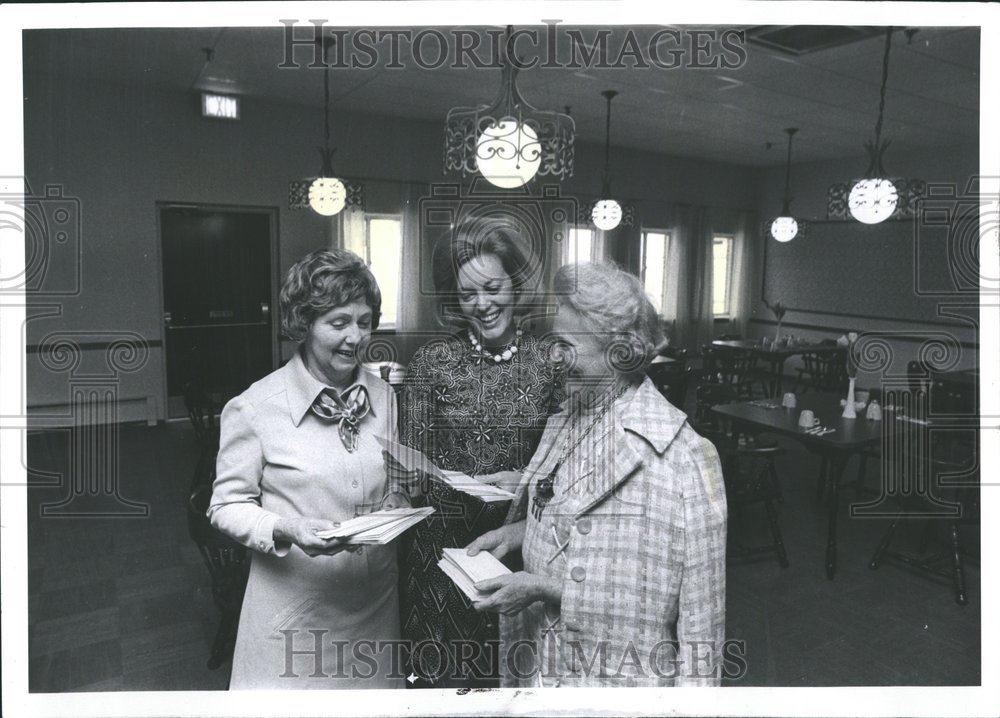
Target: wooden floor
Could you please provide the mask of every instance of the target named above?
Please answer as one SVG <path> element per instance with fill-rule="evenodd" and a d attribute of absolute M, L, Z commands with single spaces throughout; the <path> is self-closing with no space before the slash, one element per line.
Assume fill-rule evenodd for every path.
<path fill-rule="evenodd" d="M 192 432 L 185 423 L 156 426 L 120 426 L 120 494 L 149 506 L 148 518 L 41 517 L 40 505 L 60 501 L 67 488 L 36 486 L 29 491 L 29 687 L 38 692 L 121 690 L 219 690 L 227 686 L 228 665 L 212 672 L 205 667 L 217 617 L 205 568 L 187 534 L 184 499 L 195 457 Z M 727 637 L 745 642 L 748 670 L 742 678 L 726 683 L 744 686 L 928 685 L 974 685 L 980 682 L 980 627 L 979 570 L 973 562 L 968 569 L 970 605 L 955 605 L 949 587 L 889 564 L 871 572 L 866 565 L 885 523 L 879 520 L 840 518 L 840 569 L 834 582 L 824 575 L 825 514 L 815 501 L 816 460 L 791 446 L 779 465 L 785 500 L 779 507 L 791 566 L 783 571 L 774 560 L 731 566 L 727 578 Z M 64 472 L 68 464 L 68 441 L 65 433 L 47 432 L 28 436 L 28 463 L 33 473 Z M 751 515 L 747 525 L 733 524 L 729 530 L 751 534 L 763 525 Z M 969 539 L 978 555 L 977 534 Z"/>

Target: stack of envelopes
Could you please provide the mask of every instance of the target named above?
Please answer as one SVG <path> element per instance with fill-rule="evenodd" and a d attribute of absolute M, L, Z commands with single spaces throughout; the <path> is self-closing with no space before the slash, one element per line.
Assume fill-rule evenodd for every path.
<path fill-rule="evenodd" d="M 488 551 L 482 551 L 474 556 L 469 556 L 465 549 L 451 548 L 444 548 L 438 565 L 444 573 L 452 579 L 457 586 L 473 602 L 482 601 L 491 594 L 476 590 L 474 583 L 510 573 L 512 572 Z"/>
<path fill-rule="evenodd" d="M 315 535 L 322 539 L 340 538 L 351 544 L 359 544 L 380 545 L 388 543 L 435 511 L 433 507 L 416 508 L 404 507 L 369 513 L 343 522 L 336 528 L 319 532 Z"/>
<path fill-rule="evenodd" d="M 376 438 L 383 448 L 391 454 L 394 459 L 408 471 L 421 471 L 457 490 L 478 498 L 485 502 L 494 502 L 510 500 L 515 496 L 511 491 L 486 483 L 464 473 L 440 469 L 420 451 L 385 438 L 378 436 Z"/>

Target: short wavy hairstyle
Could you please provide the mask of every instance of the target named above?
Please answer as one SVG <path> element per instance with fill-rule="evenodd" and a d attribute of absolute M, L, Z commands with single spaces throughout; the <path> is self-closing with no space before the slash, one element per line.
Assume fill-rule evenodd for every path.
<path fill-rule="evenodd" d="M 447 241 L 440 242 L 435 248 L 433 258 L 433 276 L 436 292 L 441 296 L 446 309 L 452 309 L 458 293 L 458 272 L 463 265 L 480 256 L 493 255 L 498 258 L 505 272 L 511 279 L 515 299 L 513 308 L 515 315 L 523 313 L 525 304 L 534 287 L 534 282 L 540 268 L 537 261 L 532 262 L 533 255 L 526 251 L 515 229 L 504 223 L 497 221 L 479 220 L 462 225 Z M 458 316 L 445 313 L 443 319 L 454 319 Z"/>
<path fill-rule="evenodd" d="M 381 311 L 381 292 L 372 273 L 362 258 L 352 252 L 342 249 L 313 251 L 302 258 L 288 270 L 280 292 L 281 328 L 286 337 L 299 342 L 305 338 L 312 323 L 316 318 L 335 308 L 357 301 L 365 302 L 372 309 L 372 330 L 377 329 Z"/>
<path fill-rule="evenodd" d="M 639 279 L 612 263 L 583 263 L 562 265 L 554 276 L 554 289 L 559 305 L 567 306 L 580 314 L 594 328 L 596 336 L 600 337 L 612 366 L 623 373 L 637 373 L 645 370 L 656 354 L 656 349 L 663 339 L 658 316 Z"/>

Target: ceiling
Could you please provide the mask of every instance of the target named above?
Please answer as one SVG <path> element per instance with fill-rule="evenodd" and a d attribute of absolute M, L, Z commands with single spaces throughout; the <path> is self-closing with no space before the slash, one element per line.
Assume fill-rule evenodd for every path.
<path fill-rule="evenodd" d="M 756 166 L 783 164 L 786 126 L 800 127 L 795 143 L 795 162 L 858 156 L 873 130 L 878 104 L 884 37 L 877 35 L 797 56 L 748 42 L 746 63 L 736 69 L 606 69 L 538 68 L 521 71 L 517 85 L 526 99 L 540 109 L 571 107 L 579 138 L 604 143 L 604 89 L 618 89 L 613 111 L 612 144 L 667 154 Z M 309 48 L 298 50 L 299 69 L 279 68 L 284 50 L 283 29 L 279 28 L 226 28 L 33 31 L 43 35 L 26 44 L 25 72 L 60 72 L 76 78 L 120 84 L 148 84 L 176 89 L 215 88 L 280 102 L 320 106 L 322 102 L 321 75 L 305 66 L 311 57 Z M 909 42 L 902 31 L 893 35 L 883 136 L 892 138 L 892 154 L 978 142 L 979 129 L 979 28 L 921 27 Z M 331 79 L 335 108 L 441 121 L 452 106 L 488 103 L 496 93 L 500 74 L 498 69 L 420 69 L 411 60 L 404 41 L 400 58 L 406 69 L 386 69 L 387 50 L 373 69 L 336 69 Z M 643 49 L 658 27 L 633 27 Z M 214 47 L 213 60 L 205 64 L 205 47 Z M 435 57 L 435 43 L 428 42 L 426 56 Z M 595 28 L 580 28 L 590 38 Z"/>

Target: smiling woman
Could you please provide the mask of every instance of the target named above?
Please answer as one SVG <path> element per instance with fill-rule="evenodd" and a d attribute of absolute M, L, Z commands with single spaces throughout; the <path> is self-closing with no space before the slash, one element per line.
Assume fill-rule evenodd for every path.
<path fill-rule="evenodd" d="M 301 344 L 289 363 L 257 382 L 227 404 L 222 415 L 217 474 L 208 514 L 213 526 L 255 551 L 243 604 L 232 668 L 231 688 L 383 688 L 403 685 L 390 655 L 358 656 L 352 649 L 362 641 L 391 641 L 399 638 L 396 555 L 392 546 L 370 546 L 350 551 L 337 539 L 322 539 L 319 534 L 360 513 L 403 505 L 407 499 L 389 486 L 377 436 L 395 437 L 396 409 L 394 394 L 387 384 L 358 368 L 357 349 L 377 325 L 382 297 L 374 277 L 359 256 L 345 250 L 312 252 L 290 268 L 281 292 L 282 329 Z M 319 632 L 325 646 L 336 640 L 351 644 L 352 651 L 330 650 L 299 663 L 293 653 L 316 640 Z"/>
<path fill-rule="evenodd" d="M 424 452 L 438 467 L 467 474 L 510 489 L 518 484 L 521 470 L 531 458 L 546 419 L 562 399 L 546 345 L 521 329 L 529 279 L 534 273 L 514 231 L 494 223 L 463 228 L 435 253 L 435 286 L 443 301 L 443 318 L 458 329 L 455 334 L 429 342 L 419 349 L 410 363 L 403 400 L 401 433 L 403 442 Z M 415 647 L 410 667 L 419 687 L 495 686 L 497 625 L 494 619 L 474 611 L 462 591 L 436 566 L 443 548 L 462 548 L 480 534 L 500 526 L 508 510 L 507 502 L 486 502 L 432 481 L 413 500 L 436 507 L 435 515 L 402 538 L 401 552 L 403 636 Z M 438 651 L 418 650 L 427 641 L 433 642 Z M 471 662 L 466 658 L 469 646 L 475 647 Z"/>

